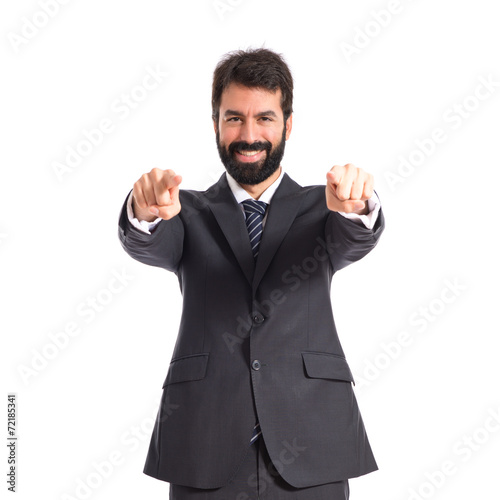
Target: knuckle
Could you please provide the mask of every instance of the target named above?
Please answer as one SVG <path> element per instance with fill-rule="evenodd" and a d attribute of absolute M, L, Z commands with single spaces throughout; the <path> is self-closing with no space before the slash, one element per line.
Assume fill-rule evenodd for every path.
<path fill-rule="evenodd" d="M 133 196 L 133 199 L 136 205 L 140 208 L 145 208 L 147 206 L 143 199 L 138 199 L 137 197 Z"/>
<path fill-rule="evenodd" d="M 350 163 L 349 163 L 347 167 L 347 171 L 348 171 L 350 175 L 356 176 L 359 175 L 360 171 L 354 164 Z"/>
<path fill-rule="evenodd" d="M 163 172 L 159 168 L 155 168 L 153 172 L 152 170 L 152 177 L 153 177 L 155 181 L 159 181 L 163 176 Z"/>

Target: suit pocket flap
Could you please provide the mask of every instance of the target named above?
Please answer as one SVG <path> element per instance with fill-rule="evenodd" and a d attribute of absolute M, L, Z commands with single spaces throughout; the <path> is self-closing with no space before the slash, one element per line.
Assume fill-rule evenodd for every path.
<path fill-rule="evenodd" d="M 355 383 L 349 365 L 344 357 L 329 353 L 317 352 L 301 352 L 306 370 L 308 376 L 314 378 L 322 378 L 349 381 Z"/>
<path fill-rule="evenodd" d="M 203 379 L 205 376 L 209 353 L 198 354 L 185 356 L 172 360 L 165 380 L 162 388 L 169 384 L 180 382 L 198 380 Z"/>

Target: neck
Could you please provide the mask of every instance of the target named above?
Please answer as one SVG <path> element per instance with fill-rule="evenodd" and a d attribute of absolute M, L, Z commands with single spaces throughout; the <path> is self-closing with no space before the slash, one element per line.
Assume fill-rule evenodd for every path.
<path fill-rule="evenodd" d="M 281 173 L 281 165 L 273 174 L 264 181 L 258 184 L 253 185 L 245 184 L 240 184 L 243 189 L 248 193 L 255 199 L 258 200 L 264 191 L 272 184 L 277 180 Z"/>

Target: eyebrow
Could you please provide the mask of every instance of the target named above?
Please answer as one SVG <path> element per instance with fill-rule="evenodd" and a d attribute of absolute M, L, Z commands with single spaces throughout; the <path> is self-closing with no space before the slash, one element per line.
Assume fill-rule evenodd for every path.
<path fill-rule="evenodd" d="M 257 118 L 259 117 L 266 116 L 271 116 L 275 118 L 278 118 L 275 112 L 271 110 L 267 110 L 256 114 L 256 115 L 253 116 Z M 229 109 L 225 111 L 224 116 L 224 117 L 231 116 L 241 116 L 245 115 L 241 112 Z"/>

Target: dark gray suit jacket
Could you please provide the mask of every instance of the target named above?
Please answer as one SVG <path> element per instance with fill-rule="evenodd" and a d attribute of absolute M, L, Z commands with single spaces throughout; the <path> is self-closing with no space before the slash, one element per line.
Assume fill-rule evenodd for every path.
<path fill-rule="evenodd" d="M 138 261 L 174 272 L 178 278 L 183 298 L 183 307 L 177 339 L 163 386 L 163 393 L 143 473 L 168 482 L 200 488 L 215 488 L 226 484 L 237 470 L 249 449 L 249 442 L 255 422 L 259 420 L 266 447 L 278 471 L 287 482 L 296 487 L 304 487 L 356 477 L 377 469 L 352 387 L 354 381 L 336 332 L 330 298 L 331 279 L 335 272 L 360 259 L 374 248 L 384 228 L 384 217 L 381 210 L 373 231 L 327 209 L 324 185 L 300 187 L 286 172 L 271 201 L 256 263 L 253 258 L 243 213 L 229 188 L 225 174 L 206 191 L 180 190 L 181 212 L 169 221 L 162 220 L 149 236 L 135 228 L 127 218 L 125 200 L 119 218 L 119 237 L 125 252 Z"/>

